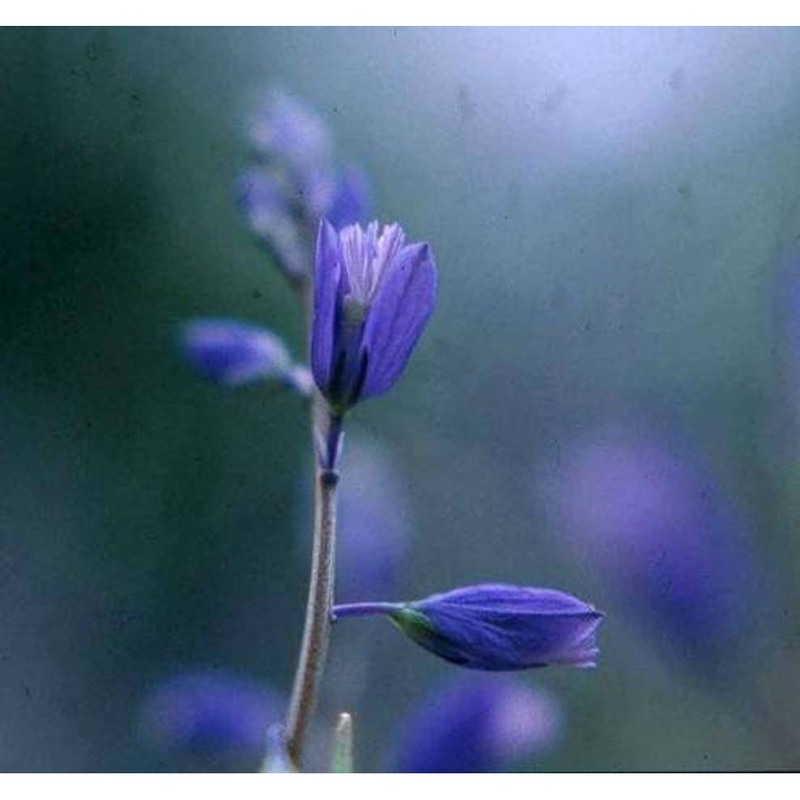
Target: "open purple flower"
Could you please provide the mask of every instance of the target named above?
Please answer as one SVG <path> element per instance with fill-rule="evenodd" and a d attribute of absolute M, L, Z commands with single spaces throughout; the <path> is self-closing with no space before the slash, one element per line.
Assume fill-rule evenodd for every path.
<path fill-rule="evenodd" d="M 334 618 L 380 614 L 386 615 L 415 642 L 447 661 L 469 668 L 490 671 L 504 671 L 558 665 L 594 668 L 599 650 L 596 643 L 596 632 L 604 616 L 590 605 L 570 595 L 556 590 L 498 584 L 483 584 L 458 589 L 410 603 L 361 603 L 334 607 Z"/>
<path fill-rule="evenodd" d="M 329 222 L 323 220 L 318 233 L 315 272 L 315 292 L 311 355 L 312 372 L 317 385 L 336 413 L 341 414 L 360 400 L 383 394 L 398 380 L 435 306 L 437 277 L 435 261 L 427 243 L 407 244 L 402 228 L 396 224 L 385 226 L 381 231 L 377 222 L 373 222 L 365 229 L 358 225 L 347 226 L 338 232 Z"/>
<path fill-rule="evenodd" d="M 392 771 L 407 773 L 441 773 L 500 772 L 522 759 L 540 756 L 557 745 L 562 733 L 562 714 L 557 699 L 544 689 L 534 688 L 521 680 L 510 676 L 461 674 L 426 695 L 401 726 L 390 762 Z"/>
<path fill-rule="evenodd" d="M 283 382 L 303 394 L 308 394 L 309 382 L 306 369 L 295 365 L 282 341 L 267 330 L 251 325 L 228 319 L 199 319 L 186 324 L 182 330 L 182 343 L 185 354 L 196 370 L 204 377 L 226 386 L 239 386 L 265 380 L 275 380 Z"/>

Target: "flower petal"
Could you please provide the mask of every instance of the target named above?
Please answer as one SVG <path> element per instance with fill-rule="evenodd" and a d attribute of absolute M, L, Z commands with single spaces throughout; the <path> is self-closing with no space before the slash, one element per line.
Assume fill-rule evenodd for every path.
<path fill-rule="evenodd" d="M 388 270 L 372 307 L 365 327 L 362 345 L 368 356 L 368 370 L 361 397 L 365 398 L 380 395 L 388 391 L 401 375 L 413 349 L 434 309 L 436 300 L 437 278 L 435 262 L 429 245 L 423 243 L 404 247 Z"/>
<path fill-rule="evenodd" d="M 335 328 L 339 289 L 342 272 L 339 255 L 338 236 L 335 229 L 327 220 L 323 220 L 320 225 L 317 241 L 316 257 L 315 261 L 314 310 L 311 347 L 311 363 L 314 379 L 321 391 L 325 391 L 332 380 Z"/>

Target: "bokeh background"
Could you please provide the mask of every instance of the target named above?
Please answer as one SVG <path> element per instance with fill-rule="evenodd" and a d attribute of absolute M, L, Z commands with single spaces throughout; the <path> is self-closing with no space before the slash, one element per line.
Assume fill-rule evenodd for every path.
<path fill-rule="evenodd" d="M 2 175 L 0 326 L 0 770 L 170 770 L 141 732 L 141 706 L 153 686 L 182 668 L 206 664 L 288 692 L 299 643 L 307 576 L 298 537 L 298 490 L 310 468 L 310 433 L 303 405 L 289 395 L 222 391 L 191 374 L 174 343 L 179 324 L 193 316 L 230 316 L 270 326 L 302 354 L 303 326 L 294 295 L 246 230 L 233 200 L 233 185 L 247 158 L 245 121 L 270 87 L 282 87 L 318 110 L 332 128 L 341 161 L 361 164 L 371 178 L 377 215 L 432 243 L 440 269 L 440 304 L 402 382 L 385 398 L 357 408 L 353 420 L 392 449 L 404 482 L 404 514 L 413 520 L 413 539 L 398 599 L 489 580 L 562 587 L 607 611 L 597 671 L 543 670 L 522 677 L 559 697 L 566 725 L 560 745 L 516 768 L 543 770 L 686 770 L 800 768 L 800 640 L 798 414 L 797 237 L 800 233 L 800 31 L 788 29 L 4 29 L 0 35 L 0 168 Z M 373 658 L 363 692 L 341 698 L 329 680 L 320 717 L 328 721 L 348 701 L 357 720 L 359 767 L 380 770 L 398 723 L 424 692 L 457 669 L 412 646 L 381 620 L 368 620 Z M 331 676 L 338 674 L 359 637 L 347 632 L 334 640 Z M 669 468 L 647 468 L 652 448 L 668 453 Z"/>

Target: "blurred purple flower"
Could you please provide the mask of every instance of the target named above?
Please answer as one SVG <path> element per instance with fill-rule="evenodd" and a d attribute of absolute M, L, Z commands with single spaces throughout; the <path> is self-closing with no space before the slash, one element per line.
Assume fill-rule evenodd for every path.
<path fill-rule="evenodd" d="M 577 598 L 556 590 L 498 584 L 483 584 L 458 589 L 409 603 L 360 603 L 335 606 L 334 618 L 380 614 L 387 615 L 410 638 L 429 651 L 448 661 L 469 668 L 490 671 L 505 671 L 557 665 L 565 665 L 588 668 L 596 666 L 597 654 L 596 633 L 604 615 Z"/>
<path fill-rule="evenodd" d="M 140 716 L 140 731 L 143 738 L 155 751 L 176 761 L 192 761 L 214 768 L 251 766 L 264 758 L 268 726 L 281 718 L 283 704 L 279 695 L 262 684 L 222 670 L 196 669 L 177 674 L 152 688 L 144 700 Z"/>
<path fill-rule="evenodd" d="M 303 394 L 307 394 L 310 387 L 306 370 L 294 364 L 283 342 L 267 330 L 251 325 L 228 319 L 198 319 L 185 324 L 182 329 L 182 345 L 185 355 L 199 374 L 224 386 L 239 386 L 263 380 L 280 380 Z"/>
<path fill-rule="evenodd" d="M 312 372 L 317 385 L 337 413 L 342 413 L 360 400 L 383 394 L 390 389 L 401 375 L 416 343 L 434 309 L 437 277 L 432 253 L 428 244 L 406 244 L 404 232 L 399 225 L 387 225 L 379 232 L 378 222 L 371 223 L 365 230 L 358 225 L 348 226 L 338 232 L 325 220 L 319 230 L 316 255 L 314 313 L 311 350 Z"/>
<path fill-rule="evenodd" d="M 561 709 L 555 697 L 545 690 L 532 687 L 518 679 L 505 676 L 459 676 L 426 695 L 401 726 L 390 762 L 392 771 L 408 773 L 438 773 L 499 772 L 509 769 L 515 762 L 540 756 L 557 746 L 562 734 L 563 724 Z"/>
<path fill-rule="evenodd" d="M 310 108 L 295 98 L 277 90 L 254 117 L 250 129 L 250 136 L 253 147 L 258 156 L 287 164 L 293 169 L 303 174 L 327 168 L 331 158 L 332 145 L 329 130 L 320 117 Z"/>
<path fill-rule="evenodd" d="M 557 466 L 545 481 L 547 503 L 560 533 L 590 559 L 594 573 L 603 575 L 637 613 L 645 612 L 660 623 L 656 631 L 664 631 L 695 656 L 720 656 L 721 648 L 743 639 L 747 621 L 764 595 L 756 586 L 756 568 L 746 540 L 747 531 L 713 477 L 702 466 L 698 454 L 685 450 L 674 443 L 622 429 L 611 429 L 564 449 Z"/>

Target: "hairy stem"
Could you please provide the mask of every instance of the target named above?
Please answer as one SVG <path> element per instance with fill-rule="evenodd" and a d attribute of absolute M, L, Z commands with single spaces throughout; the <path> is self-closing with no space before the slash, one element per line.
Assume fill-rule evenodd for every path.
<path fill-rule="evenodd" d="M 311 574 L 302 644 L 286 723 L 287 749 L 295 765 L 300 767 L 306 734 L 315 708 L 329 642 L 334 584 L 335 563 L 336 509 L 338 474 L 335 468 L 335 459 L 318 459 L 315 477 L 315 501 L 313 546 Z M 317 396 L 314 401 L 315 409 L 313 416 L 318 423 L 321 413 L 327 413 L 323 399 Z M 335 423 L 331 446 L 337 449 L 341 425 Z"/>

